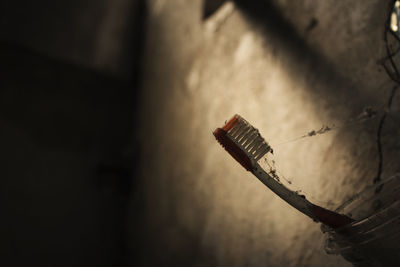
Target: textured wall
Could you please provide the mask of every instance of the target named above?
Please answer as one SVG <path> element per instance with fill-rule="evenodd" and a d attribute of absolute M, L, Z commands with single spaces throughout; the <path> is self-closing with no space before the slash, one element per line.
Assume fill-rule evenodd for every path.
<path fill-rule="evenodd" d="M 250 1 L 239 1 L 225 5 L 215 14 L 202 22 L 202 1 L 168 0 L 151 0 L 149 6 L 144 74 L 144 88 L 141 98 L 142 117 L 140 123 L 141 157 L 141 174 L 143 179 L 145 215 L 144 219 L 142 265 L 171 266 L 181 264 L 185 266 L 351 266 L 339 256 L 328 255 L 324 252 L 322 235 L 319 226 L 275 196 L 231 158 L 215 141 L 211 132 L 237 112 L 257 127 L 274 148 L 278 169 L 312 200 L 326 207 L 333 208 L 376 178 L 378 165 L 377 132 L 380 116 L 385 108 L 393 85 L 377 62 L 385 55 L 384 44 L 382 39 L 387 12 L 387 1 L 281 1 L 253 6 Z M 340 125 L 359 115 L 369 105 L 381 111 L 375 120 L 349 125 L 316 137 L 280 144 L 326 125 Z M 391 175 L 397 167 L 394 155 L 384 156 L 384 175 Z M 392 131 L 386 134 L 395 143 Z"/>

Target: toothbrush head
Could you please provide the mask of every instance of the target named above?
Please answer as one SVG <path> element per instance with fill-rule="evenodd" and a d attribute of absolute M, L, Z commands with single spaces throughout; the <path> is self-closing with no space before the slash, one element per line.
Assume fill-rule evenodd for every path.
<path fill-rule="evenodd" d="M 261 136 L 258 130 L 255 128 L 239 115 L 235 115 L 221 128 L 217 128 L 213 133 L 215 137 L 218 141 L 232 157 L 236 159 L 246 170 L 250 171 L 254 168 L 254 164 L 267 153 L 272 151 L 271 147 L 268 144 Z"/>

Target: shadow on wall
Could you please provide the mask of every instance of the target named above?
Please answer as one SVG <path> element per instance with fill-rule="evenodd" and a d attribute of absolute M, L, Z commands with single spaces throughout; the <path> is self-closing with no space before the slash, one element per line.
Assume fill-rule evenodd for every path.
<path fill-rule="evenodd" d="M 138 36 L 143 33 L 143 16 L 145 16 L 145 0 L 117 0 L 113 1 L 107 0 L 59 1 L 39 0 L 34 2 L 28 1 L 21 1 L 17 3 L 12 1 L 1 1 L 0 6 L 0 39 L 7 42 L 22 45 L 47 56 L 112 74 L 117 77 L 129 80 L 136 62 L 132 60 L 137 54 L 136 46 L 143 38 Z"/>
<path fill-rule="evenodd" d="M 138 110 L 137 97 L 140 93 L 142 44 L 146 11 L 144 1 L 61 1 L 57 2 L 42 0 L 34 3 L 27 1 L 20 2 L 4 1 L 0 2 L 0 71 L 1 75 L 0 110 L 1 183 L 0 188 L 2 219 L 1 223 L 0 266 L 126 266 L 128 242 L 135 244 L 128 236 L 132 232 L 127 229 L 127 205 L 131 198 L 136 200 L 139 193 L 136 172 L 138 162 L 136 138 L 134 128 Z"/>

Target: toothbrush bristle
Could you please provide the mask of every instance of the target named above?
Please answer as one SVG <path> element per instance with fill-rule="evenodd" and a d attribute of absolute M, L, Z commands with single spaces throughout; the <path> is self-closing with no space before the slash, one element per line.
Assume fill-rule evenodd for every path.
<path fill-rule="evenodd" d="M 270 151 L 271 149 L 267 142 L 263 139 L 258 130 L 249 123 L 239 115 L 235 115 L 228 123 L 230 127 L 227 127 L 227 134 L 231 140 L 238 145 L 249 157 L 256 161 L 257 161 Z M 236 123 L 229 123 L 230 121 L 234 121 Z"/>
<path fill-rule="evenodd" d="M 236 115 L 231 119 L 221 128 L 219 128 L 214 131 L 214 135 L 221 145 L 245 168 L 250 171 L 253 165 L 252 162 L 255 162 L 262 158 L 268 152 L 272 151 L 270 147 L 261 136 L 258 130 L 251 125 L 239 115 Z"/>
<path fill-rule="evenodd" d="M 248 156 L 240 147 L 229 138 L 225 130 L 220 128 L 217 128 L 213 133 L 216 139 L 227 152 L 243 166 L 246 170 L 250 171 L 253 169 L 253 165 L 250 158 Z"/>

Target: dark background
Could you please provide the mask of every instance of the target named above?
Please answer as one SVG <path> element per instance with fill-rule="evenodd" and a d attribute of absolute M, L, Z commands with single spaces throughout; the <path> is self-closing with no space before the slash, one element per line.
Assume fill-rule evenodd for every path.
<path fill-rule="evenodd" d="M 134 121 L 138 111 L 137 96 L 140 90 L 140 72 L 146 10 L 144 1 L 78 0 L 55 1 L 41 0 L 37 1 L 0 1 L 0 144 L 0 191 L 1 201 L 0 266 L 126 266 L 127 242 L 127 206 L 131 195 L 135 192 L 137 159 L 134 131 Z M 141 216 L 139 210 L 135 216 Z"/>

